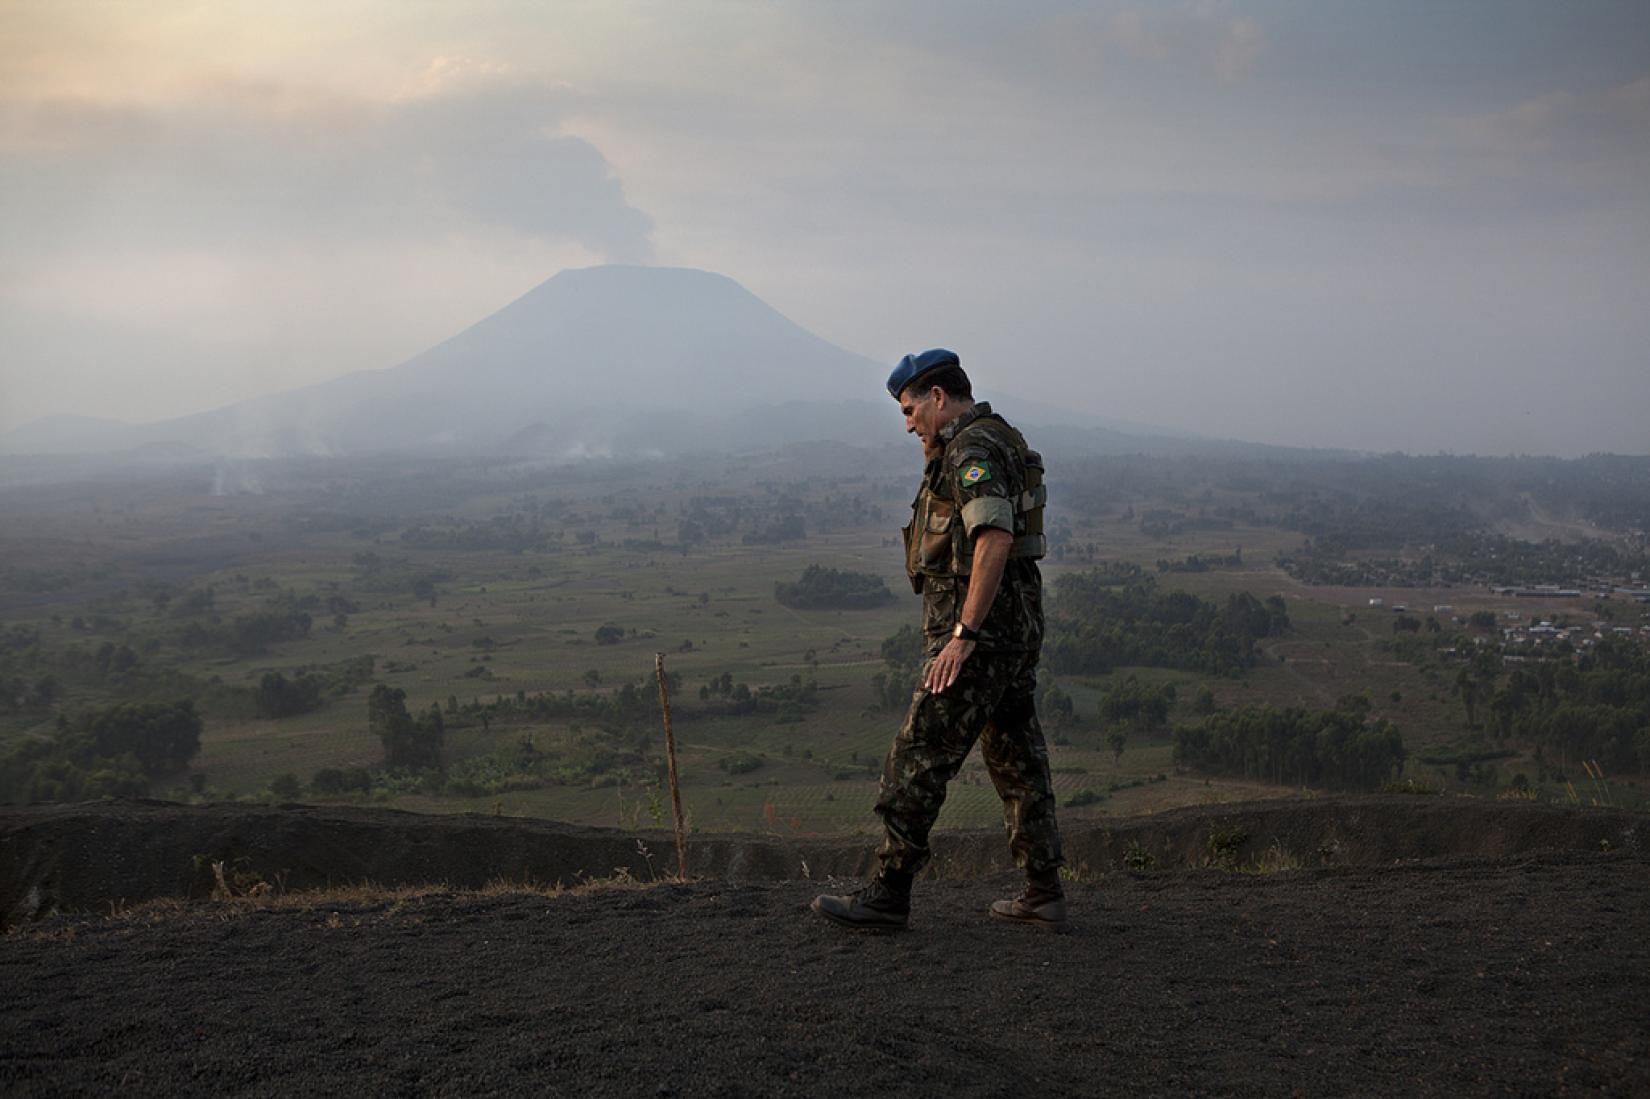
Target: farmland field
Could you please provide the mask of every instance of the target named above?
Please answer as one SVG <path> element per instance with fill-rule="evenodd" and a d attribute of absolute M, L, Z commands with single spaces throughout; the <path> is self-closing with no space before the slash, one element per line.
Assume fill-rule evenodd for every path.
<path fill-rule="evenodd" d="M 501 463 L 252 463 L 4 487 L 0 626 L 32 637 L 23 677 L 51 668 L 57 694 L 51 706 L 14 707 L 0 717 L 0 749 L 49 738 L 62 720 L 103 704 L 192 697 L 204 718 L 199 755 L 151 792 L 180 800 L 297 798 L 634 826 L 667 815 L 654 666 L 659 653 L 669 673 L 687 816 L 695 829 L 809 834 L 873 830 L 876 773 L 903 710 L 882 645 L 918 615 L 901 570 L 898 532 L 915 477 L 904 449 L 853 454 L 827 477 L 809 447 L 759 457 L 541 465 Z M 1135 518 L 1168 501 L 1126 496 L 1085 512 L 1063 504 L 1058 477 L 1049 517 L 1059 549 L 1043 564 L 1047 585 L 1102 565 L 1233 557 L 1223 568 L 1156 574 L 1155 584 L 1218 604 L 1239 593 L 1283 600 L 1290 629 L 1260 642 L 1255 665 L 1235 674 L 1127 665 L 1090 675 L 1043 670 L 1039 687 L 1070 699 L 1070 716 L 1043 710 L 1062 815 L 1078 819 L 1240 799 L 1312 796 L 1304 787 L 1191 771 L 1174 760 L 1173 728 L 1193 720 L 1200 693 L 1219 709 L 1264 704 L 1324 709 L 1361 694 L 1371 719 L 1390 719 L 1410 750 L 1402 777 L 1446 785 L 1453 775 L 1418 758 L 1469 742 L 1461 703 L 1447 674 L 1394 653 L 1391 611 L 1369 605 L 1375 589 L 1304 585 L 1275 564 L 1302 536 L 1272 522 L 1233 521 L 1166 534 Z M 403 692 L 410 715 L 442 712 L 444 783 L 383 771 L 384 747 L 368 725 L 367 696 L 379 684 Z M 870 609 L 806 610 L 780 604 L 774 590 L 814 564 L 883 580 L 892 598 Z M 952 788 L 941 826 L 980 826 L 1000 819 L 999 803 L 976 755 Z M 1099 717 L 1102 698 L 1131 677 L 1146 689 L 1174 688 L 1164 721 L 1120 727 Z M 1503 613 L 1511 601 L 1476 586 L 1381 589 L 1386 602 Z M 325 684 L 312 709 L 272 718 L 255 703 L 269 673 Z M 1485 793 L 1539 768 L 1527 749 L 1514 747 L 1476 780 Z M 370 788 L 328 791 L 314 776 L 353 768 L 372 774 Z M 1632 803 L 1637 781 L 1624 775 L 1609 796 Z M 526 752 L 539 779 L 525 782 L 510 762 Z M 1519 613 L 1565 610 L 1519 601 Z"/>

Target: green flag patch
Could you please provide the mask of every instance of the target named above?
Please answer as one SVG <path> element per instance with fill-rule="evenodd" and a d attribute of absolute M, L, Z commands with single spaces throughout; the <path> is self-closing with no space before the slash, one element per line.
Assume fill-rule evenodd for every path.
<path fill-rule="evenodd" d="M 962 468 L 959 475 L 963 485 L 968 486 L 977 485 L 991 479 L 991 473 L 988 463 L 982 460 L 971 462 Z"/>

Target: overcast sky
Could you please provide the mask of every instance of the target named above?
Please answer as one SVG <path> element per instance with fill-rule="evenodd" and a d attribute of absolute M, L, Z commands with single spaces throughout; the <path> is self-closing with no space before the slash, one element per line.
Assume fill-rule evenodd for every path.
<path fill-rule="evenodd" d="M 958 349 L 980 388 L 1193 432 L 1279 443 L 1482 453 L 1650 452 L 1650 5 L 1643 2 L 1116 3 L 442 2 L 379 0 L 116 3 L 0 0 L 0 430 L 55 411 L 151 420 L 404 359 L 491 312 L 562 268 L 614 261 L 695 266 L 728 275 L 819 336 L 882 361 L 935 344 Z"/>

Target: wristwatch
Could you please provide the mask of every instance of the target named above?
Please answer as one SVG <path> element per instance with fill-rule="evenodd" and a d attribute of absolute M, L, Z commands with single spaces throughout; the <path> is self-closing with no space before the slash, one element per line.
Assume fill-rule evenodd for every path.
<path fill-rule="evenodd" d="M 952 634 L 954 638 L 966 641 L 976 642 L 980 639 L 980 635 L 979 631 L 968 627 L 959 620 L 954 627 Z"/>

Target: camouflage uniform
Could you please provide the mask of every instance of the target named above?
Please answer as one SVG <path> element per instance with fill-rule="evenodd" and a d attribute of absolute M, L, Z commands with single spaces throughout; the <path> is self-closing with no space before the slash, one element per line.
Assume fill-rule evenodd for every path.
<path fill-rule="evenodd" d="M 930 860 L 929 835 L 945 797 L 947 784 L 956 775 L 976 740 L 1004 808 L 1004 820 L 1016 864 L 1035 876 L 1049 875 L 1063 863 L 1046 747 L 1034 707 L 1035 674 L 1043 633 L 1040 572 L 1034 559 L 1042 554 L 1038 498 L 1035 534 L 1028 534 L 1024 503 L 1033 478 L 1040 485 L 1040 458 L 1026 448 L 1022 436 L 981 402 L 942 430 L 943 453 L 929 461 L 906 536 L 908 571 L 923 597 L 923 627 L 928 648 L 923 673 L 951 637 L 966 600 L 974 536 L 986 526 L 1017 535 L 997 593 L 980 630 L 981 637 L 952 686 L 939 695 L 918 687 L 885 763 L 875 810 L 884 819 L 886 838 L 878 854 L 884 870 L 913 875 Z"/>

